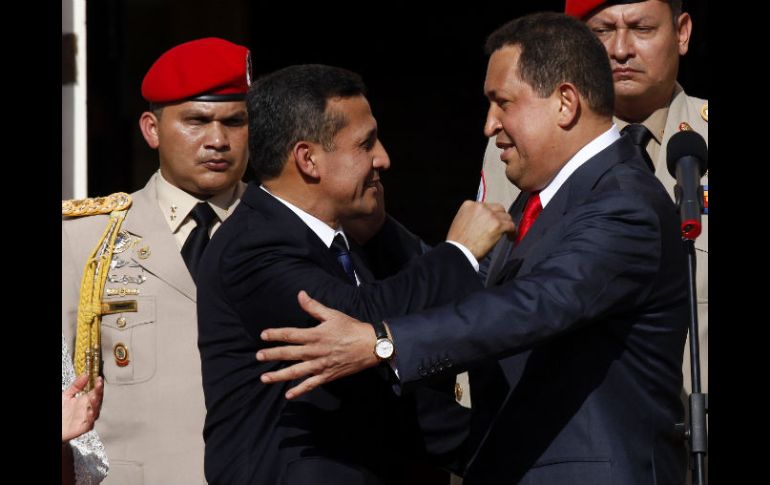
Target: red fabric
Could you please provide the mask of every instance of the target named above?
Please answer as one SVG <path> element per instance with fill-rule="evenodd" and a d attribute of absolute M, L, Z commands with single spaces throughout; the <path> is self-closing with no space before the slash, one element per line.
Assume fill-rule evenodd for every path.
<path fill-rule="evenodd" d="M 639 3 L 646 0 L 566 0 L 564 13 L 582 20 L 584 18 L 590 13 L 599 7 L 605 4 L 624 4 Z"/>
<path fill-rule="evenodd" d="M 568 15 L 582 19 L 587 14 L 608 0 L 566 0 L 565 9 L 564 13 Z"/>
<path fill-rule="evenodd" d="M 532 193 L 527 201 L 519 225 L 515 242 L 518 244 L 526 234 L 542 210 L 542 207 L 538 191 Z"/>
<path fill-rule="evenodd" d="M 249 49 L 218 38 L 211 37 L 187 42 L 172 48 L 159 57 L 150 68 L 144 78 L 141 91 L 145 100 L 154 103 L 165 103 L 178 101 L 201 95 L 230 94 L 246 93 L 249 84 L 248 65 Z"/>

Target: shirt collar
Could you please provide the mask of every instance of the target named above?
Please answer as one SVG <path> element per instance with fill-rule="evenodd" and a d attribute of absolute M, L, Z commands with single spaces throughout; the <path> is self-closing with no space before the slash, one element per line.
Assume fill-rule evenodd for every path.
<path fill-rule="evenodd" d="M 660 145 L 663 137 L 670 104 L 663 107 L 656 110 L 647 118 L 641 122 L 650 132 L 654 140 Z M 617 118 L 613 118 L 620 131 L 630 124 L 626 121 Z"/>
<path fill-rule="evenodd" d="M 592 157 L 606 148 L 620 138 L 620 131 L 614 123 L 608 130 L 587 144 L 582 148 L 565 164 L 548 185 L 540 193 L 540 199 L 542 207 L 545 208 L 548 203 L 553 197 L 561 186 L 566 182 L 573 172 Z"/>
<path fill-rule="evenodd" d="M 349 243 L 345 234 L 341 229 L 335 229 L 319 219 L 305 211 L 278 196 L 269 191 L 266 187 L 260 184 L 260 188 L 290 209 L 320 238 L 327 248 L 330 248 L 334 239 L 337 234 L 342 234 L 346 244 L 349 249 Z"/>
<path fill-rule="evenodd" d="M 196 204 L 200 202 L 208 202 L 220 221 L 224 221 L 232 210 L 234 202 L 238 200 L 243 190 L 238 183 L 231 189 L 204 200 L 193 196 L 168 182 L 163 176 L 159 169 L 157 175 L 157 198 L 162 213 L 172 232 L 176 233 Z"/>

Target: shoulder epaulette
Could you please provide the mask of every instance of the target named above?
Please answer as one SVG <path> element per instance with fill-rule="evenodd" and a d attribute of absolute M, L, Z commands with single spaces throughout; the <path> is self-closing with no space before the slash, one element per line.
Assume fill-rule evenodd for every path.
<path fill-rule="evenodd" d="M 62 216 L 71 217 L 87 216 L 101 214 L 107 214 L 117 210 L 124 210 L 130 207 L 132 200 L 129 194 L 122 192 L 117 192 L 108 196 L 82 199 L 62 200 Z"/>

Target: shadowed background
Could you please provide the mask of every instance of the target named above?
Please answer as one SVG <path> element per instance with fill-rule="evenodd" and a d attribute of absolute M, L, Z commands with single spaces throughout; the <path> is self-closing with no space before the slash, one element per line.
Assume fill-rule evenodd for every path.
<path fill-rule="evenodd" d="M 322 63 L 348 68 L 361 74 L 368 89 L 368 97 L 379 124 L 380 137 L 391 158 L 392 168 L 383 174 L 388 211 L 431 244 L 442 240 L 461 201 L 475 198 L 486 140 L 482 132 L 487 103 L 482 91 L 486 65 L 483 46 L 487 34 L 518 15 L 542 10 L 563 11 L 564 1 L 468 2 L 458 6 L 369 2 L 353 4 L 321 2 L 304 6 L 291 2 L 262 2 L 243 0 L 102 0 L 87 3 L 88 147 L 89 196 L 141 189 L 157 166 L 157 154 L 147 147 L 138 129 L 138 117 L 147 107 L 140 93 L 141 80 L 154 59 L 174 45 L 200 37 L 219 36 L 250 48 L 255 78 L 289 64 Z M 679 78 L 688 94 L 708 98 L 706 26 L 707 2 L 685 2 L 685 9 L 693 16 L 694 29 L 689 52 L 681 64 Z"/>

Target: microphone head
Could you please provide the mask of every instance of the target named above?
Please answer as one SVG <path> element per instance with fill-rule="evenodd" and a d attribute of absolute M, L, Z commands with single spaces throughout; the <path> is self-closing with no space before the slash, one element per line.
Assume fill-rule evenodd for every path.
<path fill-rule="evenodd" d="M 670 138 L 667 145 L 667 167 L 670 174 L 676 178 L 676 163 L 682 158 L 688 156 L 695 157 L 698 161 L 700 177 L 704 175 L 707 169 L 708 148 L 703 137 L 695 131 L 688 130 L 686 131 L 679 131 Z"/>

